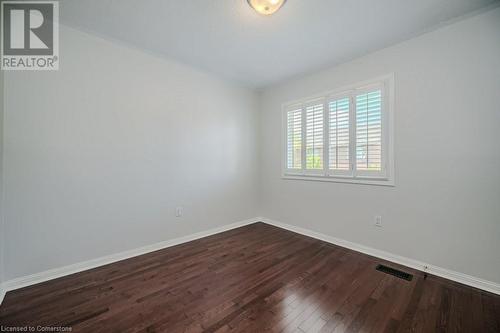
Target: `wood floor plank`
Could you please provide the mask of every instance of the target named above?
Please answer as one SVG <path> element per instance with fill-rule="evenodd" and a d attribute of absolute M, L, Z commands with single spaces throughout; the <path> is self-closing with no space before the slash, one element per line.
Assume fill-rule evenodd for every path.
<path fill-rule="evenodd" d="M 250 225 L 43 283 L 9 292 L 0 308 L 0 324 L 6 327 L 24 326 L 71 327 L 73 332 L 194 332 L 473 332 L 500 332 L 500 296 L 465 286 L 431 275 L 426 280 L 420 272 L 314 239 L 262 223 Z M 402 280 L 374 269 L 380 263 L 404 270 L 414 275 L 413 281 Z"/>

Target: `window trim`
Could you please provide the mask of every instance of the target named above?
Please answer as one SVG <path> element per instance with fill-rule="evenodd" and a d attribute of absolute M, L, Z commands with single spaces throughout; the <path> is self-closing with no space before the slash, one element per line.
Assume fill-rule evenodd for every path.
<path fill-rule="evenodd" d="M 282 104 L 282 128 L 281 159 L 282 163 L 281 174 L 281 179 L 303 180 L 360 184 L 390 186 L 395 186 L 394 171 L 394 72 L 355 84 L 351 84 L 327 92 L 296 100 Z M 349 172 L 341 172 L 334 170 L 330 170 L 328 157 L 329 143 L 329 102 L 347 96 L 352 96 L 377 87 L 382 88 L 382 149 L 382 155 L 383 175 L 376 171 L 376 175 L 371 175 L 371 171 L 358 171 L 355 167 L 356 160 L 355 156 L 356 145 L 355 110 L 354 100 L 350 98 L 349 113 L 349 150 L 351 163 Z M 305 134 L 305 107 L 319 100 L 323 100 L 324 115 L 323 120 L 323 131 L 324 142 L 328 145 L 323 147 L 323 162 L 324 168 L 319 173 L 305 170 L 305 153 L 306 149 Z M 302 108 L 302 169 L 287 169 L 287 110 Z"/>

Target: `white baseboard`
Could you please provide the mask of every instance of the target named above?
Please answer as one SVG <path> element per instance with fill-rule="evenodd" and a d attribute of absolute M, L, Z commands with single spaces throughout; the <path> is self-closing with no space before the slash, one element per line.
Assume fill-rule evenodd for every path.
<path fill-rule="evenodd" d="M 297 233 L 314 238 L 372 256 L 376 257 L 405 266 L 422 271 L 454 281 L 459 283 L 500 295 L 500 284 L 457 272 L 409 258 L 401 256 L 348 241 L 324 234 L 296 226 L 284 223 L 263 217 L 257 219 L 271 225 Z"/>
<path fill-rule="evenodd" d="M 6 290 L 4 288 L 3 283 L 0 283 L 0 305 L 1 305 L 5 296 L 6 292 Z"/>
<path fill-rule="evenodd" d="M 207 230 L 193 234 L 114 254 L 90 260 L 21 277 L 6 281 L 0 284 L 0 305 L 6 293 L 6 292 L 90 269 L 137 256 L 194 240 L 243 226 L 257 222 L 262 222 L 297 233 L 363 253 L 432 274 L 454 281 L 500 295 L 500 285 L 496 283 L 453 271 L 387 252 L 362 245 L 310 230 L 263 217 L 257 217 Z"/>
<path fill-rule="evenodd" d="M 78 263 L 25 276 L 6 281 L 0 286 L 1 290 L 0 299 L 2 299 L 6 292 L 61 277 L 112 263 L 169 247 L 184 243 L 226 231 L 243 226 L 254 223 L 260 220 L 253 218 L 218 227 L 212 229 L 173 239 L 118 253 Z"/>

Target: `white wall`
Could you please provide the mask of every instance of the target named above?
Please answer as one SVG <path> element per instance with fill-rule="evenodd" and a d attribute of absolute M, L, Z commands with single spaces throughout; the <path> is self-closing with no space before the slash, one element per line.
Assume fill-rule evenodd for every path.
<path fill-rule="evenodd" d="M 7 72 L 5 79 L 5 166 L 6 278 L 10 279 L 170 239 L 256 216 L 257 164 L 256 127 L 258 123 L 257 96 L 252 92 L 177 63 L 71 29 L 61 26 L 60 37 L 60 70 L 52 72 Z M 175 219 L 174 213 L 176 205 L 184 206 L 184 217 Z"/>
<path fill-rule="evenodd" d="M 3 297 L 3 289 L 2 284 L 4 280 L 4 275 L 5 271 L 4 266 L 4 250 L 5 238 L 3 212 L 4 214 L 3 205 L 3 133 L 4 125 L 3 127 L 4 111 L 4 76 L 3 71 L 0 70 L 0 304 Z"/>
<path fill-rule="evenodd" d="M 499 283 L 500 280 L 500 132 L 500 8 L 492 10 L 334 68 L 267 89 L 262 93 L 261 132 L 261 214 L 266 217 L 400 255 Z M 373 78 L 391 72 L 395 72 L 395 144 L 396 188 L 387 187 L 280 179 L 281 131 L 281 103 Z M 379 229 L 369 225 L 375 215 L 382 215 L 385 228 Z"/>

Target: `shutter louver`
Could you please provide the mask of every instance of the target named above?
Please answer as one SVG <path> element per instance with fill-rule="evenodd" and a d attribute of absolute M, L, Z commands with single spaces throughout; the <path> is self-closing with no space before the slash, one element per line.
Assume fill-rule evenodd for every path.
<path fill-rule="evenodd" d="M 287 169 L 302 169 L 302 160 L 301 156 L 302 146 L 302 109 L 295 109 L 287 112 Z"/>
<path fill-rule="evenodd" d="M 348 97 L 347 97 L 329 102 L 329 170 L 350 170 L 349 147 L 349 109 L 350 101 Z"/>
<path fill-rule="evenodd" d="M 324 110 L 323 103 L 319 104 L 314 104 L 306 107 L 306 169 L 315 170 L 323 169 L 323 132 L 324 128 L 323 119 L 323 112 Z"/>
<path fill-rule="evenodd" d="M 381 90 L 378 90 L 356 95 L 355 99 L 356 115 L 356 166 L 357 170 L 366 171 L 381 171 L 382 167 L 382 99 Z"/>

